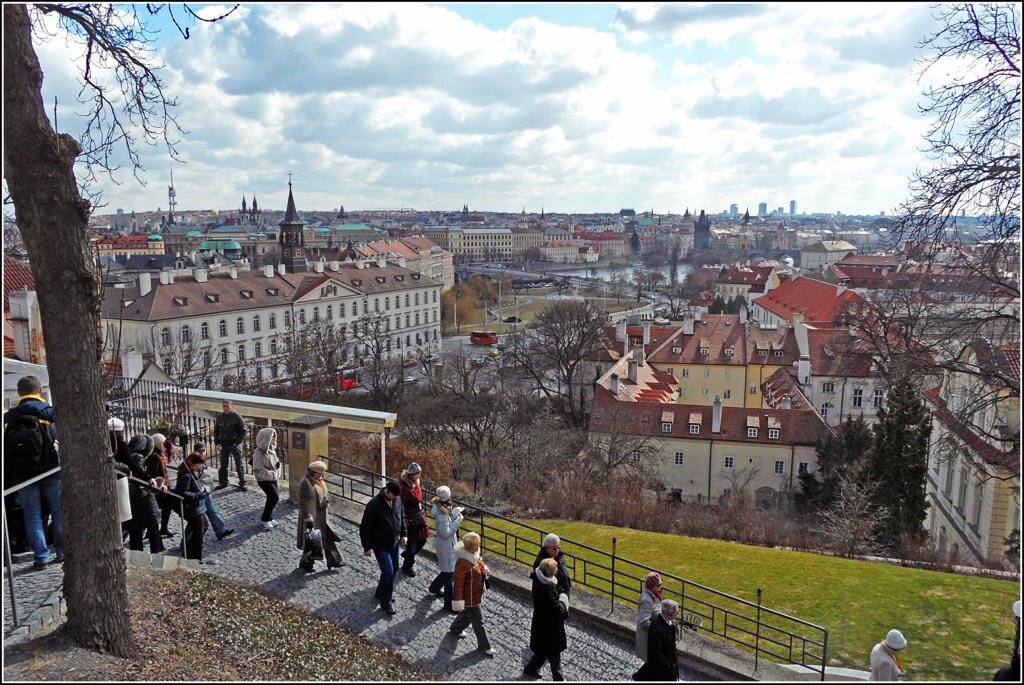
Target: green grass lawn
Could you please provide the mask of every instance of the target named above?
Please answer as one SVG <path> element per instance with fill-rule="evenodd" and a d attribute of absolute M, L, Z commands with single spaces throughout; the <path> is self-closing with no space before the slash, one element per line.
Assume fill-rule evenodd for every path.
<path fill-rule="evenodd" d="M 951 574 L 717 541 L 654 533 L 576 522 L 539 520 L 530 524 L 598 549 L 611 550 L 613 537 L 618 537 L 618 555 L 749 601 L 756 601 L 757 587 L 763 590 L 763 605 L 829 629 L 828 665 L 867 670 L 870 650 L 892 627 L 901 629 L 910 644 L 900 661 L 912 680 L 990 680 L 996 669 L 1005 662 L 1012 648 L 1014 629 L 1010 606 L 1020 595 L 1019 583 Z M 584 569 L 581 560 L 597 556 L 570 544 L 562 544 L 567 553 L 579 556 L 575 576 L 586 573 L 599 590 L 607 587 L 608 572 L 595 566 Z M 490 530 L 484 546 L 506 552 L 529 564 L 539 545 L 498 541 Z M 642 578 L 643 570 L 619 563 L 616 568 Z M 479 531 L 478 520 L 466 520 L 463 529 Z M 676 592 L 679 584 L 669 580 L 664 583 L 670 592 Z M 537 541 L 537 534 L 521 529 L 516 532 Z"/>

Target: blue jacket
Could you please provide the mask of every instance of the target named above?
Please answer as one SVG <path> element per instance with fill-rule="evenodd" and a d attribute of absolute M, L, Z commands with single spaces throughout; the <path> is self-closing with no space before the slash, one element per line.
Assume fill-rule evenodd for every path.
<path fill-rule="evenodd" d="M 34 416 L 39 419 L 40 424 L 43 428 L 47 439 L 44 446 L 43 465 L 44 471 L 59 466 L 59 458 L 55 444 L 56 436 L 54 426 L 56 419 L 54 408 L 50 405 L 39 395 L 20 396 L 18 405 L 5 412 L 3 419 L 5 426 L 16 416 Z"/>
<path fill-rule="evenodd" d="M 206 513 L 205 499 L 208 493 L 200 483 L 199 476 L 186 469 L 179 468 L 176 484 L 173 491 L 184 498 L 184 510 L 186 516 L 198 516 Z"/>

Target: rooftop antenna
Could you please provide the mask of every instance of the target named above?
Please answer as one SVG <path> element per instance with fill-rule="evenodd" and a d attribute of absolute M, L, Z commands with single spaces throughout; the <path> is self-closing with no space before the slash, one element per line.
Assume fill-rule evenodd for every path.
<path fill-rule="evenodd" d="M 170 166 L 170 184 L 168 188 L 168 197 L 169 207 L 168 222 L 169 224 L 174 222 L 174 215 L 176 208 L 176 193 L 173 181 L 173 166 Z"/>

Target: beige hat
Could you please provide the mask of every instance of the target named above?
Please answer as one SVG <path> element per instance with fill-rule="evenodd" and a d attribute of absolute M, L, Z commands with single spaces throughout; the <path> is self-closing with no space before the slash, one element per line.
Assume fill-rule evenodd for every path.
<path fill-rule="evenodd" d="M 319 473 L 323 473 L 327 471 L 327 465 L 322 461 L 317 461 L 312 462 L 309 466 L 309 470 Z"/>

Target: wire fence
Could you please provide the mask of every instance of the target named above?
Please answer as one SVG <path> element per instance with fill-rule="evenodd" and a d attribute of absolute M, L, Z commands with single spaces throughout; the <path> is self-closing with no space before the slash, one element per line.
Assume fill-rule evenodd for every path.
<path fill-rule="evenodd" d="M 761 603 L 762 591 L 758 589 L 756 603 L 619 556 L 615 537 L 610 552 L 562 537 L 561 546 L 572 584 L 609 599 L 610 603 L 637 607 L 647 574 L 657 570 L 663 583 L 663 597 L 678 601 L 681 615 L 690 628 L 728 642 L 754 654 L 756 662 L 763 657 L 779 663 L 797 664 L 820 674 L 821 680 L 825 678 L 829 632 L 826 628 L 769 608 Z M 490 554 L 532 568 L 548 531 L 468 503 L 455 502 L 466 507 L 461 530 L 480 534 L 483 548 Z M 333 458 L 320 456 L 330 466 L 328 475 L 339 497 L 363 505 L 379 491 L 382 474 Z M 423 483 L 424 499 L 429 500 L 436 492 Z M 433 518 L 428 507 L 425 513 L 432 524 Z"/>

